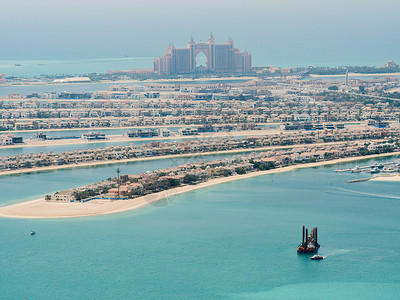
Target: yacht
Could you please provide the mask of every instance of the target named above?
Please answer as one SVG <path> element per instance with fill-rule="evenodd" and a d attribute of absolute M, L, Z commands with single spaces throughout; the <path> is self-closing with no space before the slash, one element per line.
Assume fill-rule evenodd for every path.
<path fill-rule="evenodd" d="M 311 257 L 311 260 L 320 260 L 324 259 L 324 257 L 320 255 L 315 255 Z"/>

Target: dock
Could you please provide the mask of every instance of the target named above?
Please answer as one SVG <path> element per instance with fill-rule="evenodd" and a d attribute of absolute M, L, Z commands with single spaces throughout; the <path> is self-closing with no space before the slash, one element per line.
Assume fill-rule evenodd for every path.
<path fill-rule="evenodd" d="M 359 182 L 368 181 L 374 177 L 369 177 L 367 178 L 362 178 L 350 180 L 346 181 L 346 183 L 354 183 Z"/>
<path fill-rule="evenodd" d="M 400 165 L 399 161 L 393 161 L 389 162 L 381 163 L 376 163 L 372 165 L 364 166 L 361 167 L 357 166 L 354 168 L 342 169 L 338 169 L 334 171 L 340 173 L 342 172 L 361 173 L 361 172 L 372 173 L 392 173 L 399 172 L 400 170 Z"/>
<path fill-rule="evenodd" d="M 353 170 L 354 169 L 338 169 L 340 170 L 335 170 L 335 172 L 349 172 Z"/>

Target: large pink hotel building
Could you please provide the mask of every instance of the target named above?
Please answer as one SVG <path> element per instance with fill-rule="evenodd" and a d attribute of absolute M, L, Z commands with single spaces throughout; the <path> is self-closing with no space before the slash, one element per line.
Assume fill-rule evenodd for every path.
<path fill-rule="evenodd" d="M 160 74 L 174 74 L 185 73 L 208 72 L 242 72 L 244 73 L 250 71 L 252 67 L 251 62 L 251 54 L 246 51 L 242 52 L 239 49 L 235 48 L 233 40 L 229 38 L 226 44 L 215 44 L 215 40 L 212 33 L 206 43 L 195 43 L 192 37 L 185 48 L 176 48 L 171 44 L 164 55 L 154 60 L 154 72 Z M 207 59 L 206 66 L 196 66 L 196 56 L 203 52 Z"/>

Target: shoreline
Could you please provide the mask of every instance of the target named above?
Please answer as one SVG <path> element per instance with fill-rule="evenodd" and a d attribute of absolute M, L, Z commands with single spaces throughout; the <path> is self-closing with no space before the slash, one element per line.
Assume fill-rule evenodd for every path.
<path fill-rule="evenodd" d="M 80 139 L 73 139 L 41 140 L 27 140 L 21 144 L 6 145 L 0 146 L 0 150 L 7 149 L 56 146 L 71 145 L 96 144 L 101 143 L 114 143 L 147 141 L 149 142 L 153 141 L 195 139 L 206 139 L 220 137 L 261 136 L 286 132 L 280 128 L 281 123 L 262 123 L 261 126 L 276 126 L 276 128 L 271 127 L 263 129 L 251 130 L 224 131 L 212 132 L 203 132 L 196 135 L 186 136 L 182 136 L 174 132 L 172 133 L 177 135 L 171 135 L 167 137 L 157 136 L 153 137 L 133 138 L 126 137 L 120 134 L 114 135 L 106 135 L 107 139 L 105 140 L 96 140 L 88 141 Z M 363 122 L 355 124 L 348 124 L 346 128 L 368 128 L 368 125 Z M 147 128 L 182 128 L 182 126 L 159 126 L 157 127 L 144 127 Z M 100 131 L 105 128 L 96 128 L 87 131 Z M 129 127 L 128 129 L 139 129 L 142 127 Z M 195 127 L 195 125 L 189 125 L 185 127 Z M 64 129 L 64 131 L 70 131 L 71 129 Z M 122 129 L 126 127 L 116 128 L 114 129 Z M 82 129 L 72 129 L 74 130 L 84 130 Z M 61 130 L 52 130 L 55 131 L 63 131 Z M 14 132 L 6 132 L 10 134 Z M 1 135 L 4 132 L 0 132 Z M 25 130 L 20 132 L 26 132 Z"/>
<path fill-rule="evenodd" d="M 393 175 L 388 175 L 384 176 L 380 175 L 381 176 L 376 176 L 370 179 L 370 181 L 388 182 L 400 182 L 400 174 L 397 173 Z"/>
<path fill-rule="evenodd" d="M 0 131 L 0 134 L 6 133 L 14 133 L 12 134 L 21 133 L 26 133 L 47 132 L 53 132 L 74 131 L 91 131 L 110 130 L 114 130 L 135 129 L 160 128 L 180 128 L 184 126 L 182 125 L 178 125 L 172 124 L 174 125 L 160 125 L 138 126 L 130 126 L 124 127 L 120 126 L 114 127 L 89 127 L 67 128 L 57 128 L 45 129 L 23 130 L 22 130 Z M 186 125 L 183 127 L 189 127 L 194 126 L 196 125 Z"/>
<path fill-rule="evenodd" d="M 62 128 L 41 129 L 27 130 L 15 130 L 5 131 L 0 130 L 0 134 L 6 134 L 10 133 L 14 134 L 25 133 L 50 132 L 79 131 L 86 131 L 119 130 L 139 129 L 158 128 L 175 128 L 198 127 L 200 124 L 173 124 L 171 125 L 152 125 L 130 126 L 104 127 L 96 127 Z M 328 123 L 335 124 L 343 123 L 347 126 L 368 126 L 366 121 L 364 120 L 362 121 L 348 121 L 350 122 L 334 121 Z M 261 122 L 256 124 L 261 127 L 265 126 L 274 127 L 279 127 L 286 122 Z M 236 126 L 241 124 L 239 123 L 227 123 L 225 124 L 212 124 L 215 125 L 227 125 Z M 389 121 L 389 123 L 393 123 L 395 121 Z M 258 131 L 257 129 L 253 131 Z"/>
<path fill-rule="evenodd" d="M 173 155 L 175 154 L 156 156 L 144 157 L 123 159 L 119 160 L 112 160 L 100 161 L 88 162 L 79 164 L 59 165 L 41 167 L 37 167 L 28 169 L 15 170 L 7 171 L 0 171 L 0 177 L 10 175 L 17 175 L 29 173 L 33 173 L 66 169 L 77 168 L 82 168 L 94 166 L 108 165 L 113 164 L 118 164 L 152 160 L 156 160 L 174 158 L 178 158 L 196 156 L 205 156 L 222 154 L 239 153 L 258 152 L 283 149 L 290 149 L 298 147 L 306 147 L 311 145 L 309 144 L 300 144 L 298 145 L 272 146 L 259 147 L 255 148 L 236 149 L 220 151 L 201 152 L 193 153 L 188 153 Z M 332 142 L 312 144 L 313 145 L 335 145 L 345 143 L 340 141 L 338 142 Z M 400 154 L 400 152 L 392 152 L 396 153 Z"/>
<path fill-rule="evenodd" d="M 172 124 L 170 125 L 155 125 L 127 126 L 105 127 L 90 127 L 68 128 L 57 128 L 45 129 L 23 130 L 19 130 L 1 131 L 0 129 L 0 134 L 6 133 L 14 133 L 12 134 L 21 133 L 25 133 L 48 132 L 55 132 L 60 131 L 58 132 L 69 131 L 90 131 L 113 130 L 136 129 L 159 128 L 171 128 L 194 127 L 198 127 L 200 124 Z M 279 126 L 285 123 L 281 122 L 261 122 L 256 125 L 263 126 Z M 329 122 L 334 124 L 339 123 L 349 123 L 349 126 L 353 126 L 353 125 L 361 123 L 366 123 L 365 121 L 355 122 L 341 122 Z M 231 125 L 233 126 L 240 125 L 240 123 L 227 123 L 225 124 L 213 124 L 216 125 Z"/>
<path fill-rule="evenodd" d="M 348 76 L 350 77 L 354 77 L 358 76 L 363 77 L 367 77 L 372 76 L 370 77 L 377 76 L 381 77 L 384 76 L 389 76 L 387 77 L 394 76 L 400 76 L 400 72 L 396 72 L 394 73 L 369 73 L 371 74 L 363 73 L 349 73 Z M 310 74 L 309 76 L 313 78 L 317 78 L 336 77 L 345 77 L 346 75 L 347 74 L 342 74 L 326 75 Z"/>
<path fill-rule="evenodd" d="M 189 136 L 173 135 L 166 137 L 159 136 L 138 138 L 130 138 L 123 135 L 106 135 L 107 139 L 103 140 L 94 140 L 88 141 L 80 138 L 74 139 L 44 140 L 45 141 L 37 140 L 27 140 L 22 144 L 0 146 L 0 150 L 5 149 L 27 148 L 34 147 L 45 147 L 52 146 L 73 145 L 94 144 L 103 143 L 120 143 L 131 142 L 131 143 L 143 141 L 147 142 L 156 141 L 172 140 L 195 139 L 207 139 L 219 137 L 246 136 L 256 136 L 274 134 L 281 132 L 279 129 L 264 129 L 260 130 L 243 130 L 233 131 L 207 132 Z"/>
<path fill-rule="evenodd" d="M 234 76 L 230 77 L 223 77 L 219 78 L 215 77 L 207 78 L 186 78 L 164 79 L 151 79 L 139 80 L 135 79 L 129 80 L 106 80 L 83 82 L 67 82 L 63 83 L 41 82 L 36 82 L 20 84 L 11 84 L 6 86 L 12 87 L 14 86 L 19 87 L 44 85 L 53 86 L 62 85 L 60 86 L 67 85 L 100 84 L 116 84 L 139 83 L 144 83 L 142 84 L 151 83 L 176 82 L 186 82 L 191 81 L 189 82 L 206 81 L 228 81 L 232 80 L 236 81 L 245 80 L 243 81 L 250 80 L 257 78 L 256 76 L 247 76 L 241 77 Z M 65 76 L 68 77 L 74 77 L 72 76 Z"/>
<path fill-rule="evenodd" d="M 123 200 L 112 202 L 65 203 L 47 202 L 43 198 L 11 205 L 0 207 L 0 217 L 11 218 L 34 219 L 49 219 L 62 218 L 83 217 L 118 213 L 133 210 L 158 201 L 169 197 L 173 197 L 180 194 L 223 183 L 265 175 L 281 173 L 307 168 L 318 167 L 374 158 L 400 155 L 400 151 L 391 153 L 380 154 L 358 157 L 351 157 L 313 163 L 300 164 L 264 171 L 253 172 L 246 174 L 212 179 L 212 180 L 195 185 L 186 185 L 176 188 L 128 200 Z"/>
<path fill-rule="evenodd" d="M 287 145 L 283 146 L 269 146 L 253 148 L 246 148 L 227 150 L 221 151 L 199 152 L 194 153 L 172 154 L 167 155 L 133 158 L 114 160 L 96 161 L 83 163 L 79 164 L 57 165 L 41 167 L 37 167 L 28 169 L 13 170 L 9 171 L 0 171 L 0 177 L 10 175 L 17 175 L 21 174 L 42 172 L 66 169 L 77 168 L 82 168 L 94 166 L 108 165 L 113 164 L 118 164 L 152 160 L 156 160 L 174 158 L 190 157 L 195 156 L 205 156 L 223 154 L 237 153 L 260 152 L 273 150 L 288 149 L 296 148 L 301 147 L 306 147 L 312 145 L 335 145 L 345 143 L 341 141 L 336 142 L 331 142 L 312 144 Z"/>
<path fill-rule="evenodd" d="M 152 160 L 156 160 L 174 158 L 178 158 L 196 156 L 205 156 L 222 154 L 251 152 L 264 151 L 279 149 L 286 149 L 293 148 L 293 144 L 289 146 L 269 146 L 257 148 L 239 149 L 228 150 L 220 151 L 202 152 L 198 153 L 190 153 L 174 155 L 168 155 L 145 157 L 135 158 L 116 160 L 98 161 L 79 164 L 75 164 L 55 166 L 45 167 L 40 167 L 29 169 L 16 170 L 8 171 L 0 171 L 0 177 L 3 176 L 20 174 L 41 172 L 48 171 L 65 169 L 78 168 L 82 168 L 86 167 L 95 166 L 126 163 Z M 304 144 L 299 146 L 305 146 Z"/>

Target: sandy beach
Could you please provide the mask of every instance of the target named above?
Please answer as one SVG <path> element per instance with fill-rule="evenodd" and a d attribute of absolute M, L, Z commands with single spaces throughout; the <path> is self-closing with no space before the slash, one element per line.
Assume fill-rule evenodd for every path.
<path fill-rule="evenodd" d="M 300 144 L 298 145 L 274 146 L 269 146 L 254 148 L 237 149 L 220 151 L 200 152 L 175 155 L 169 155 L 157 156 L 134 158 L 116 160 L 96 161 L 84 163 L 77 164 L 59 165 L 40 167 L 31 168 L 15 170 L 4 171 L 0 171 L 0 176 L 20 174 L 39 172 L 57 170 L 75 168 L 104 165 L 143 161 L 164 159 L 186 157 L 200 156 L 204 156 L 220 154 L 224 154 L 243 153 L 264 151 L 296 148 L 303 147 L 307 147 L 311 144 Z M 345 142 L 328 142 L 324 143 L 312 144 L 313 145 L 331 145 L 342 144 Z"/>
<path fill-rule="evenodd" d="M 353 157 L 313 163 L 295 165 L 266 171 L 253 172 L 248 174 L 218 178 L 196 185 L 187 185 L 157 193 L 152 194 L 134 199 L 109 202 L 105 201 L 82 203 L 66 203 L 46 202 L 44 198 L 3 207 L 0 208 L 0 217 L 32 219 L 41 218 L 61 218 L 82 217 L 109 214 L 127 211 L 139 208 L 168 197 L 173 197 L 180 194 L 191 191 L 223 183 L 265 175 L 292 171 L 298 169 L 316 167 L 336 164 L 373 158 L 389 156 L 400 155 L 400 152 L 377 155 L 373 155 L 362 157 Z"/>
<path fill-rule="evenodd" d="M 383 175 L 377 176 L 376 176 L 370 179 L 372 181 L 392 182 L 400 182 L 400 174 L 392 174 L 394 175 L 381 176 Z"/>
<path fill-rule="evenodd" d="M 31 168 L 15 170 L 4 171 L 0 171 L 0 176 L 12 175 L 48 171 L 75 168 L 76 168 L 114 164 L 143 161 L 164 159 L 186 157 L 199 156 L 204 156 L 220 154 L 224 154 L 243 153 L 264 151 L 296 148 L 303 147 L 307 147 L 311 144 L 301 144 L 297 145 L 277 146 L 269 146 L 254 148 L 238 149 L 219 151 L 202 152 L 173 155 L 154 156 L 148 157 L 133 158 L 117 160 L 96 161 L 84 163 L 77 164 L 59 165 L 40 167 Z M 333 145 L 342 144 L 345 142 L 328 142 L 324 143 L 312 144 L 313 145 Z M 395 155 L 396 151 L 395 153 L 382 154 L 383 156 L 388 155 Z M 374 155 L 367 157 L 375 157 Z"/>
<path fill-rule="evenodd" d="M 266 151 L 274 149 L 289 149 L 294 147 L 292 146 L 266 146 L 268 147 L 253 148 L 243 149 L 239 149 L 220 151 L 214 151 L 198 153 L 191 153 L 175 155 L 169 155 L 146 157 L 136 158 L 116 160 L 99 161 L 77 164 L 62 165 L 58 166 L 41 167 L 37 167 L 29 169 L 14 170 L 8 171 L 1 171 L 0 176 L 38 172 L 55 170 L 75 168 L 84 167 L 123 163 L 141 161 L 156 160 L 172 158 L 188 157 L 197 156 L 205 156 L 218 154 L 241 153 L 262 151 Z M 300 147 L 305 145 L 297 145 Z"/>

